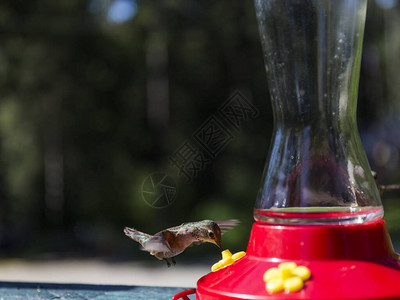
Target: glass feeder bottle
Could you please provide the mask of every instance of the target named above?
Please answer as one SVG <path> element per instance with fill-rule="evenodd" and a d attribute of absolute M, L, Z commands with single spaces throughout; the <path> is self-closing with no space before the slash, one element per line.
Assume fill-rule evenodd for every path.
<path fill-rule="evenodd" d="M 359 136 L 356 121 L 357 94 L 367 0 L 255 0 L 256 9 L 274 117 L 274 133 L 254 212 L 255 219 L 259 221 L 288 224 L 362 223 L 376 220 L 382 217 L 383 211 L 379 193 L 375 182 Z"/>

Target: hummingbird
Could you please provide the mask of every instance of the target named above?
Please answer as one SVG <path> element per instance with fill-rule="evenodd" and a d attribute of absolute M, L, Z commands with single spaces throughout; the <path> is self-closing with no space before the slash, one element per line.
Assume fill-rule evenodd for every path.
<path fill-rule="evenodd" d="M 176 264 L 174 257 L 183 252 L 189 245 L 207 242 L 212 243 L 218 246 L 222 251 L 221 235 L 239 223 L 239 221 L 234 219 L 229 220 L 222 220 L 218 221 L 206 220 L 195 222 L 184 223 L 178 226 L 169 228 L 161 231 L 153 235 L 150 235 L 128 227 L 125 227 L 124 232 L 128 237 L 141 244 L 143 250 L 148 252 L 157 258 L 157 259 L 166 261 L 168 268 L 172 264 L 167 260 L 170 258 L 173 264 Z"/>

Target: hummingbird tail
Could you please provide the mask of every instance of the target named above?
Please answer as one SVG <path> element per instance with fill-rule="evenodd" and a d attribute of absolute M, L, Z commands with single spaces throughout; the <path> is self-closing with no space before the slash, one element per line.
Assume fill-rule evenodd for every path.
<path fill-rule="evenodd" d="M 132 228 L 126 227 L 125 226 L 124 231 L 125 235 L 134 240 L 142 245 L 151 237 L 150 235 L 139 231 Z"/>

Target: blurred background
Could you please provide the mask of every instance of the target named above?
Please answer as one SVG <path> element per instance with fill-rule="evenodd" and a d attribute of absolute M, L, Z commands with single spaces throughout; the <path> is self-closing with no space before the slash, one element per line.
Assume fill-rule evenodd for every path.
<path fill-rule="evenodd" d="M 240 219 L 241 225 L 224 236 L 224 246 L 232 251 L 245 250 L 253 220 L 252 213 L 272 133 L 272 114 L 254 9 L 253 1 L 165 0 L 31 0 L 9 0 L 0 2 L 0 280 L 33 280 L 190 286 L 220 258 L 220 250 L 211 244 L 190 248 L 177 258 L 178 266 L 169 269 L 146 253 L 124 235 L 122 229 L 128 226 L 150 233 L 188 221 L 233 218 Z M 358 104 L 358 121 L 360 134 L 372 168 L 381 184 L 400 183 L 400 0 L 370 0 L 367 15 Z M 396 249 L 400 251 L 400 192 L 388 192 L 383 195 L 386 220 Z M 241 115 L 239 127 L 222 120 L 221 107 L 228 107 L 232 101 L 239 101 L 251 107 L 251 114 Z M 220 125 L 219 138 L 212 153 L 200 147 L 201 136 L 213 129 L 211 123 Z M 171 279 L 177 274 L 191 282 Z"/>

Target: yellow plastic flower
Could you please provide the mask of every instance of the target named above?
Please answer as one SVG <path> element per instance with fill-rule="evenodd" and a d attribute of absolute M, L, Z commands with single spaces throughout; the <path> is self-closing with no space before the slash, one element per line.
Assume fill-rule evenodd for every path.
<path fill-rule="evenodd" d="M 297 264 L 293 262 L 284 262 L 275 267 L 268 269 L 263 275 L 263 279 L 266 283 L 266 290 L 271 293 L 276 293 L 280 292 L 284 290 L 288 293 L 292 292 L 296 292 L 300 290 L 304 287 L 304 281 L 308 280 L 311 276 L 311 271 L 307 267 L 303 266 L 297 266 Z"/>
<path fill-rule="evenodd" d="M 237 260 L 238 260 L 247 254 L 245 253 L 247 252 L 242 251 L 232 254 L 228 249 L 221 252 L 222 256 L 222 259 L 216 263 L 211 267 L 211 271 L 214 272 L 220 269 L 230 265 Z"/>

